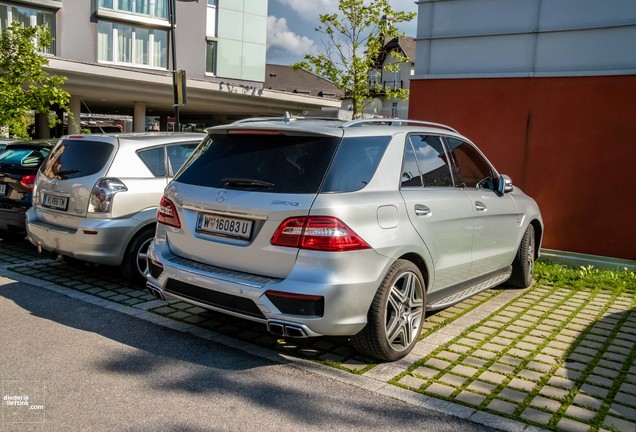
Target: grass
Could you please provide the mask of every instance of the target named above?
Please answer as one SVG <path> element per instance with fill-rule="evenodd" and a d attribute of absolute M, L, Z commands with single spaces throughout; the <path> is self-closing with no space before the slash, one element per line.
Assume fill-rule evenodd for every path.
<path fill-rule="evenodd" d="M 618 292 L 623 292 L 636 293 L 636 271 L 625 268 L 614 270 L 602 270 L 589 266 L 583 266 L 576 268 L 569 267 L 558 264 L 540 261 L 535 263 L 534 276 L 537 284 L 559 287 L 600 289 Z"/>

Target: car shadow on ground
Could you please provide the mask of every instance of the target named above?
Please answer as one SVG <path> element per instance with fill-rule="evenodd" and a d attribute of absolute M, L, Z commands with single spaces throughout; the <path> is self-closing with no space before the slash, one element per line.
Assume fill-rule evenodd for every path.
<path fill-rule="evenodd" d="M 182 393 L 208 396 L 212 398 L 227 395 L 243 400 L 251 406 L 261 407 L 298 422 L 305 422 L 315 428 L 329 428 L 333 422 L 358 430 L 377 430 L 379 425 L 395 426 L 390 419 L 400 419 L 400 428 L 426 428 L 427 423 L 432 430 L 455 430 L 452 426 L 444 424 L 445 414 L 424 411 L 417 407 L 404 404 L 387 403 L 370 395 L 348 399 L 341 394 L 325 394 L 317 385 L 307 386 L 303 381 L 304 372 L 297 369 L 267 372 L 271 368 L 280 368 L 279 364 L 231 348 L 80 301 L 24 283 L 9 283 L 0 286 L 0 295 L 37 317 L 86 332 L 94 333 L 134 349 L 114 349 L 112 354 L 104 355 L 90 366 L 95 374 L 114 374 L 126 377 L 143 377 L 145 385 L 166 394 Z M 481 431 L 485 427 L 461 420 L 463 431 Z M 167 430 L 198 430 L 176 423 Z M 289 381 L 281 383 L 279 378 L 289 374 Z M 177 369 L 183 371 L 185 366 L 187 373 L 173 373 Z M 360 389 L 351 389 L 352 393 L 365 392 Z M 361 414 L 352 417 L 352 412 Z M 165 423 L 161 429 L 167 431 Z M 327 387 L 332 385 L 328 379 Z"/>

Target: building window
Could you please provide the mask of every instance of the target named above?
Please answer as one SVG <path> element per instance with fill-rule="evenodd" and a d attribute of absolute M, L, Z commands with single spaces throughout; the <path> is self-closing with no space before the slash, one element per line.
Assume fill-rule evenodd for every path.
<path fill-rule="evenodd" d="M 217 41 L 207 41 L 206 52 L 206 73 L 216 74 L 216 68 L 217 46 Z"/>
<path fill-rule="evenodd" d="M 391 117 L 398 117 L 398 103 L 396 102 L 392 102 L 391 111 Z"/>
<path fill-rule="evenodd" d="M 217 0 L 207 0 L 207 5 L 209 6 L 216 7 L 217 3 Z"/>
<path fill-rule="evenodd" d="M 4 32 L 13 22 L 18 22 L 25 27 L 46 26 L 53 37 L 56 35 L 55 24 L 55 13 L 50 11 L 18 6 L 9 5 L 0 3 L 0 32 Z M 45 53 L 51 54 L 55 54 L 55 42 L 53 41 L 50 47 L 44 50 Z"/>
<path fill-rule="evenodd" d="M 159 18 L 167 19 L 168 15 L 168 0 L 98 0 L 98 8 L 147 16 Z"/>
<path fill-rule="evenodd" d="M 98 27 L 98 60 L 102 62 L 167 69 L 167 32 L 162 30 L 144 28 L 104 21 L 100 21 Z"/>

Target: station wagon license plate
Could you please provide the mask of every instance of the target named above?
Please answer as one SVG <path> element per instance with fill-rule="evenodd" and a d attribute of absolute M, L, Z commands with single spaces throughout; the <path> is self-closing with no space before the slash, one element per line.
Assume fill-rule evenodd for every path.
<path fill-rule="evenodd" d="M 211 234 L 248 239 L 250 238 L 252 226 L 252 221 L 248 220 L 203 213 L 199 213 L 197 223 L 197 231 Z"/>
<path fill-rule="evenodd" d="M 6 184 L 0 184 L 0 196 L 2 196 L 6 195 Z"/>
<path fill-rule="evenodd" d="M 50 208 L 67 211 L 68 203 L 68 198 L 54 195 L 44 194 L 43 205 Z"/>

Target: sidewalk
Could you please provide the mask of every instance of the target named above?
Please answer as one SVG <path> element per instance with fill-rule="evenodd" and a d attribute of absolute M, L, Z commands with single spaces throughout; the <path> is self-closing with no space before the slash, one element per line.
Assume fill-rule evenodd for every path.
<path fill-rule="evenodd" d="M 427 317 L 422 339 L 410 355 L 397 362 L 377 365 L 354 352 L 343 339 L 329 338 L 294 340 L 279 340 L 266 332 L 264 326 L 207 311 L 183 302 L 166 302 L 155 300 L 148 294 L 127 286 L 109 268 L 90 266 L 71 266 L 66 263 L 39 258 L 26 244 L 3 245 L 0 254 L 0 275 L 31 283 L 176 329 L 223 343 L 279 361 L 290 361 L 313 371 L 414 404 L 434 409 L 504 430 L 525 431 L 540 429 L 567 431 L 607 431 L 636 432 L 636 296 L 630 294 L 616 295 L 610 292 L 578 290 L 538 286 L 525 290 L 496 289 L 488 291 L 445 310 Z"/>

